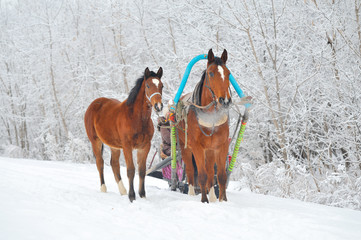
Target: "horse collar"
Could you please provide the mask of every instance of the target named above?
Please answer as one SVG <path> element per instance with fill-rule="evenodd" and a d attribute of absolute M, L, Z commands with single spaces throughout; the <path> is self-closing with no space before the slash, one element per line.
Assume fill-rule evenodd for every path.
<path fill-rule="evenodd" d="M 228 121 L 228 111 L 223 110 L 217 111 L 213 113 L 204 112 L 200 109 L 196 109 L 195 111 L 198 123 L 200 124 L 198 125 L 208 128 L 212 128 L 217 127 L 222 125 Z"/>

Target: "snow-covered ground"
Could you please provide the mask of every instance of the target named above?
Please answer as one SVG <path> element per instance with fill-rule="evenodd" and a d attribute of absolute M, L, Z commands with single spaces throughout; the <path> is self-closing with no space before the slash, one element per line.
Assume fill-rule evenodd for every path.
<path fill-rule="evenodd" d="M 253 239 L 328 239 L 352 239 L 361 240 L 361 211 L 336 208 L 293 200 L 255 194 L 245 190 L 240 190 L 237 182 L 231 182 L 227 192 L 228 202 L 205 204 L 200 203 L 200 196 L 191 197 L 187 195 L 170 191 L 166 182 L 149 177 L 146 178 L 147 199 L 140 199 L 137 195 L 137 200 L 130 204 L 127 196 L 120 196 L 110 167 L 106 165 L 105 174 L 108 193 L 100 193 L 98 175 L 95 164 L 80 164 L 22 159 L 0 158 L 0 239 L 6 240 L 11 239 L 113 239 L 218 239 Z M 122 176 L 126 187 L 127 185 L 126 170 L 122 167 Z M 136 192 L 138 186 L 136 181 Z"/>

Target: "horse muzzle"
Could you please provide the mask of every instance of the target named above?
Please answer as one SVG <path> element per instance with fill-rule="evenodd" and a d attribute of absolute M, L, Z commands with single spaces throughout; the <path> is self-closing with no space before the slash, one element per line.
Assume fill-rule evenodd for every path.
<path fill-rule="evenodd" d="M 232 102 L 232 99 L 230 98 L 228 99 L 227 97 L 226 99 L 222 97 L 221 96 L 218 100 L 218 101 L 223 107 L 228 108 Z"/>
<path fill-rule="evenodd" d="M 162 111 L 163 107 L 163 103 L 155 103 L 154 106 L 155 111 L 158 112 Z"/>

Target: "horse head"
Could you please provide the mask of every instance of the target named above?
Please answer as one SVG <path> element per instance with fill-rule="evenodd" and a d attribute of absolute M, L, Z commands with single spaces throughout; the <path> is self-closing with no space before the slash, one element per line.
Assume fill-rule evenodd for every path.
<path fill-rule="evenodd" d="M 227 56 L 227 52 L 228 51 L 224 50 L 220 58 L 214 56 L 212 49 L 210 49 L 208 53 L 208 58 L 207 69 L 205 73 L 206 75 L 206 79 L 205 86 L 210 90 L 213 100 L 214 100 L 223 107 L 228 108 L 232 101 L 231 96 L 229 90 L 229 78 L 230 72 L 226 66 Z"/>
<path fill-rule="evenodd" d="M 161 79 L 163 72 L 162 67 L 160 67 L 157 73 L 150 71 L 148 67 L 145 70 L 144 75 L 145 93 L 147 100 L 152 107 L 153 107 L 156 112 L 159 112 L 163 110 L 162 95 L 163 84 L 161 80 Z"/>

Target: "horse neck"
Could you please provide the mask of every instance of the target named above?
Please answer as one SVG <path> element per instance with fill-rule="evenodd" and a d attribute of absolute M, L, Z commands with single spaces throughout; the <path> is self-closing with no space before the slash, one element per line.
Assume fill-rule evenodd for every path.
<path fill-rule="evenodd" d="M 145 90 L 144 81 L 139 91 L 135 101 L 133 104 L 133 108 L 132 106 L 133 111 L 132 111 L 134 115 L 138 116 L 139 115 L 142 119 L 146 119 L 150 117 L 151 115 L 151 107 L 148 103 L 145 94 Z"/>

